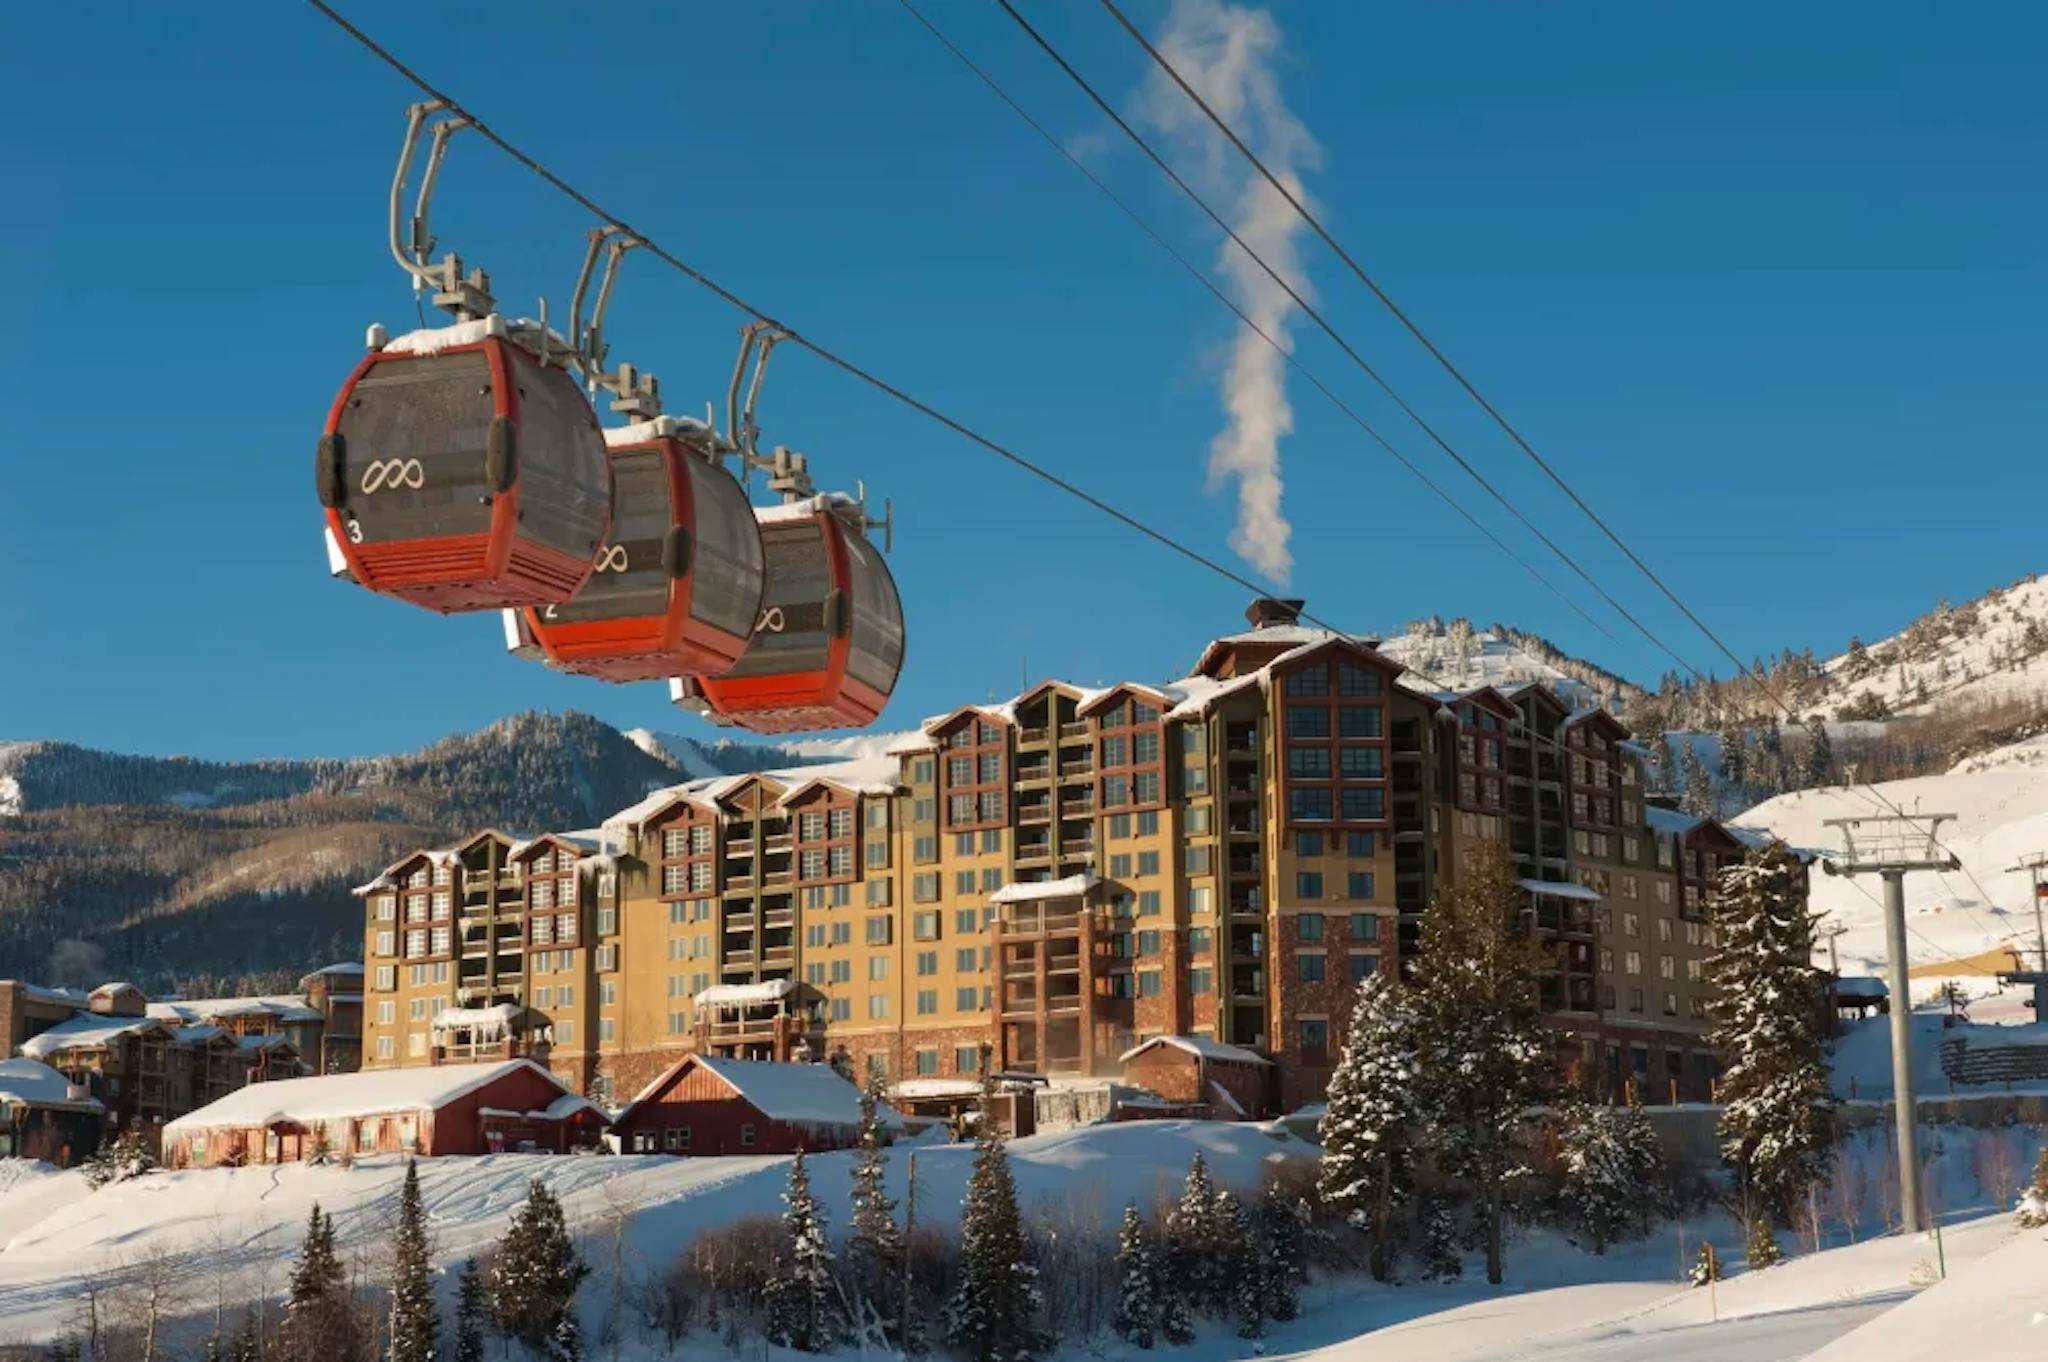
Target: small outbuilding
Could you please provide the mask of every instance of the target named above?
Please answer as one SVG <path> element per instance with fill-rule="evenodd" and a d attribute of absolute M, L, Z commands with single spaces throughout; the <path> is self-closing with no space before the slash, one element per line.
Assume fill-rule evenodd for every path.
<path fill-rule="evenodd" d="M 1169 1035 L 1149 1039 L 1121 1055 L 1125 1081 L 1158 1094 L 1172 1115 L 1183 1115 L 1200 1106 L 1217 1119 L 1244 1120 L 1259 1118 L 1269 1112 L 1275 1067 L 1269 1059 L 1253 1051 L 1201 1036 Z"/>
<path fill-rule="evenodd" d="M 427 1157 L 523 1151 L 557 1153 L 596 1144 L 607 1122 L 600 1108 L 567 1090 L 551 1073 L 528 1059 L 490 1063 L 348 1073 L 261 1083 L 244 1088 L 168 1124 L 163 1131 L 164 1162 L 174 1168 L 294 1162 L 325 1154 L 413 1153 Z"/>
<path fill-rule="evenodd" d="M 828 1065 L 742 1060 L 692 1052 L 650 1083 L 619 1116 L 613 1127 L 621 1152 L 711 1155 L 810 1152 L 847 1148 L 858 1142 L 861 1091 Z M 904 1129 L 901 1115 L 884 1103 L 877 1114 L 884 1129 L 893 1134 Z"/>
<path fill-rule="evenodd" d="M 86 1089 L 52 1067 L 30 1058 L 0 1059 L 0 1158 L 38 1159 L 63 1167 L 75 1166 L 99 1148 L 106 1110 Z"/>

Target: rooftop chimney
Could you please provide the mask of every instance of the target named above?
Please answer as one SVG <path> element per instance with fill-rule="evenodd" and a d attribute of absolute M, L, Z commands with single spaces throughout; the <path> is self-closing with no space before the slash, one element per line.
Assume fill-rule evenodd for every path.
<path fill-rule="evenodd" d="M 1297 624 L 1306 600 L 1266 597 L 1261 597 L 1254 600 L 1246 612 L 1246 619 L 1257 629 Z"/>

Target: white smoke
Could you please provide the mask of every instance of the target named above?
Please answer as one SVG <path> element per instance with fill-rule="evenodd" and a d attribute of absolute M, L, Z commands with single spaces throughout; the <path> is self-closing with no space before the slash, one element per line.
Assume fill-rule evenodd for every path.
<path fill-rule="evenodd" d="M 1312 207 L 1298 174 L 1319 166 L 1320 148 L 1284 104 L 1274 66 L 1282 42 L 1278 26 L 1267 11 L 1210 0 L 1174 0 L 1165 30 L 1153 40 L 1163 55 L 1226 123 L 1230 124 L 1296 198 Z M 1291 526 L 1282 508 L 1281 441 L 1294 430 L 1294 417 L 1286 392 L 1286 361 L 1259 336 L 1239 327 L 1223 365 L 1218 391 L 1229 422 L 1210 444 L 1207 482 L 1212 491 L 1234 478 L 1239 506 L 1231 546 L 1258 570 L 1284 586 L 1292 570 Z M 1155 67 L 1139 97 L 1139 117 L 1170 136 L 1181 152 L 1177 166 L 1219 209 L 1242 238 L 1305 298 L 1312 298 L 1296 247 L 1306 226 L 1282 196 L 1232 147 L 1167 75 Z M 1292 348 L 1286 325 L 1297 310 L 1289 298 L 1244 251 L 1226 239 L 1218 258 L 1227 291 L 1250 318 L 1278 343 Z"/>

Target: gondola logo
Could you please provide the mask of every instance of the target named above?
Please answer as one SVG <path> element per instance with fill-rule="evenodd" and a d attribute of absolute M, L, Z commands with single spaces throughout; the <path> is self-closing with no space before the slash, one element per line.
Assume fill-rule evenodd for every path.
<path fill-rule="evenodd" d="M 594 571 L 597 573 L 620 572 L 626 571 L 629 565 L 627 552 L 623 545 L 614 545 L 607 547 L 603 553 L 598 557 Z"/>
<path fill-rule="evenodd" d="M 418 489 L 424 484 L 424 471 L 420 459 L 373 460 L 366 467 L 360 486 L 363 493 L 373 494 L 387 487 Z"/>
<path fill-rule="evenodd" d="M 786 626 L 785 614 L 781 607 L 768 607 L 762 611 L 756 626 L 756 632 L 782 633 Z"/>

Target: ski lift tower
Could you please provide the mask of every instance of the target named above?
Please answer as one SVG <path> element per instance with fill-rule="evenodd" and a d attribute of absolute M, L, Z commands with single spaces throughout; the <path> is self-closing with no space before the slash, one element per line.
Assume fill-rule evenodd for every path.
<path fill-rule="evenodd" d="M 1937 826 L 1956 817 L 1952 814 L 1900 814 L 1826 820 L 1826 825 L 1840 830 L 1844 852 L 1823 864 L 1827 874 L 1851 876 L 1876 873 L 1883 881 L 1888 967 L 1889 1008 L 1902 1218 L 1911 1232 L 1927 1227 L 1916 1135 L 1916 1111 L 1911 1052 L 1911 1008 L 1902 877 L 1909 871 L 1938 871 L 1959 869 L 1959 860 L 1938 841 Z"/>
<path fill-rule="evenodd" d="M 2043 904 L 2048 898 L 2048 853 L 2037 853 L 2008 868 L 2008 873 L 2029 872 L 2031 896 L 2037 931 L 2037 967 L 2031 971 L 2022 968 L 2024 958 L 2016 958 L 2014 970 L 1999 972 L 2000 983 L 2025 984 L 2032 986 L 2032 1003 L 2036 1022 L 2048 1020 L 2048 930 L 2043 927 Z"/>

